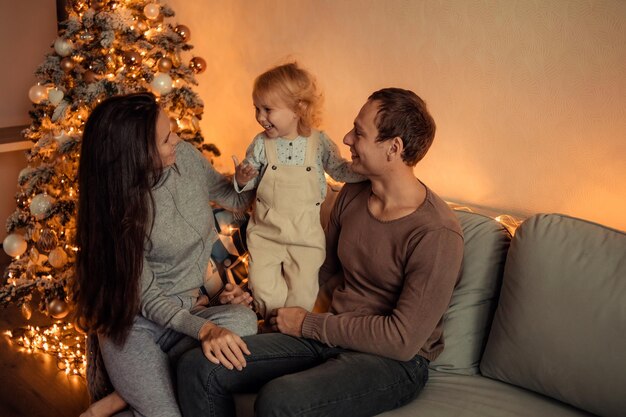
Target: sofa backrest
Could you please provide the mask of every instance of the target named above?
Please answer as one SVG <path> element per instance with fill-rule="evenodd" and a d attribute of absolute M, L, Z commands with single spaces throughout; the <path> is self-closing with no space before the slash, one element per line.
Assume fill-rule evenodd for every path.
<path fill-rule="evenodd" d="M 461 225 L 464 236 L 464 253 L 462 275 L 453 293 L 451 303 L 444 317 L 444 350 L 430 365 L 431 369 L 458 374 L 472 375 L 479 372 L 479 362 L 482 355 L 496 306 L 506 258 L 511 237 L 507 230 L 498 222 L 488 217 L 474 213 L 462 211 L 455 211 Z"/>
<path fill-rule="evenodd" d="M 624 416 L 626 412 L 626 234 L 600 225 L 562 215 L 542 215 L 532 216 L 518 228 L 508 253 L 499 303 L 480 368 L 483 375 L 544 394 L 601 416 Z"/>

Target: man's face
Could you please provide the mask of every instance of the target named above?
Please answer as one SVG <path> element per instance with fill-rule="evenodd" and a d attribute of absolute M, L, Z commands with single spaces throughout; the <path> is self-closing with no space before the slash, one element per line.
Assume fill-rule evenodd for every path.
<path fill-rule="evenodd" d="M 367 101 L 360 111 L 355 120 L 353 129 L 344 136 L 343 143 L 349 146 L 351 154 L 353 171 L 365 176 L 374 176 L 380 173 L 384 170 L 387 156 L 386 151 L 388 147 L 384 142 L 377 142 L 378 134 L 378 130 L 376 126 L 376 118 L 379 107 L 378 101 Z"/>

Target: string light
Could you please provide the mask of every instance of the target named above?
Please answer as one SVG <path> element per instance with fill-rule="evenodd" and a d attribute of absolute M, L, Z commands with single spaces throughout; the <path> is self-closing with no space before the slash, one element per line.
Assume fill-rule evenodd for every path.
<path fill-rule="evenodd" d="M 85 351 L 86 341 L 86 336 L 78 331 L 73 324 L 59 322 L 51 325 L 41 327 L 28 325 L 26 328 L 20 328 L 4 332 L 4 335 L 7 336 L 17 344 L 25 349 L 27 353 L 42 352 L 54 356 L 57 361 L 57 367 L 68 375 L 74 375 L 85 377 L 86 373 L 86 355 Z"/>

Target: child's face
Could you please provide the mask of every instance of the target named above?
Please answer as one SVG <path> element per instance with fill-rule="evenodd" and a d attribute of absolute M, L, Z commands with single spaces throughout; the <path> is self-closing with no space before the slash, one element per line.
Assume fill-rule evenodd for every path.
<path fill-rule="evenodd" d="M 164 167 L 172 165 L 176 162 L 176 146 L 181 140 L 176 133 L 171 132 L 169 118 L 165 112 L 161 110 L 157 119 L 156 134 L 156 142 L 158 151 L 161 158 L 163 168 Z"/>
<path fill-rule="evenodd" d="M 298 135 L 298 122 L 299 118 L 296 114 L 283 100 L 276 96 L 266 96 L 262 97 L 255 97 L 253 100 L 255 108 L 256 121 L 263 127 L 268 138 L 273 138 L 282 137 L 286 139 L 295 139 Z"/>

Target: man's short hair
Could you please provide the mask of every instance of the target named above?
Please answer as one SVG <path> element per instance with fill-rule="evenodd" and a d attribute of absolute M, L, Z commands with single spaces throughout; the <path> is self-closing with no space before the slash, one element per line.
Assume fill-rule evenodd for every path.
<path fill-rule="evenodd" d="M 414 166 L 425 156 L 433 141 L 436 129 L 435 123 L 427 108 L 426 103 L 412 91 L 398 88 L 385 88 L 371 94 L 368 100 L 376 100 L 379 104 L 376 120 L 376 125 L 379 133 L 377 141 L 385 141 L 398 137 L 402 139 L 404 148 L 401 157 L 408 166 Z"/>

